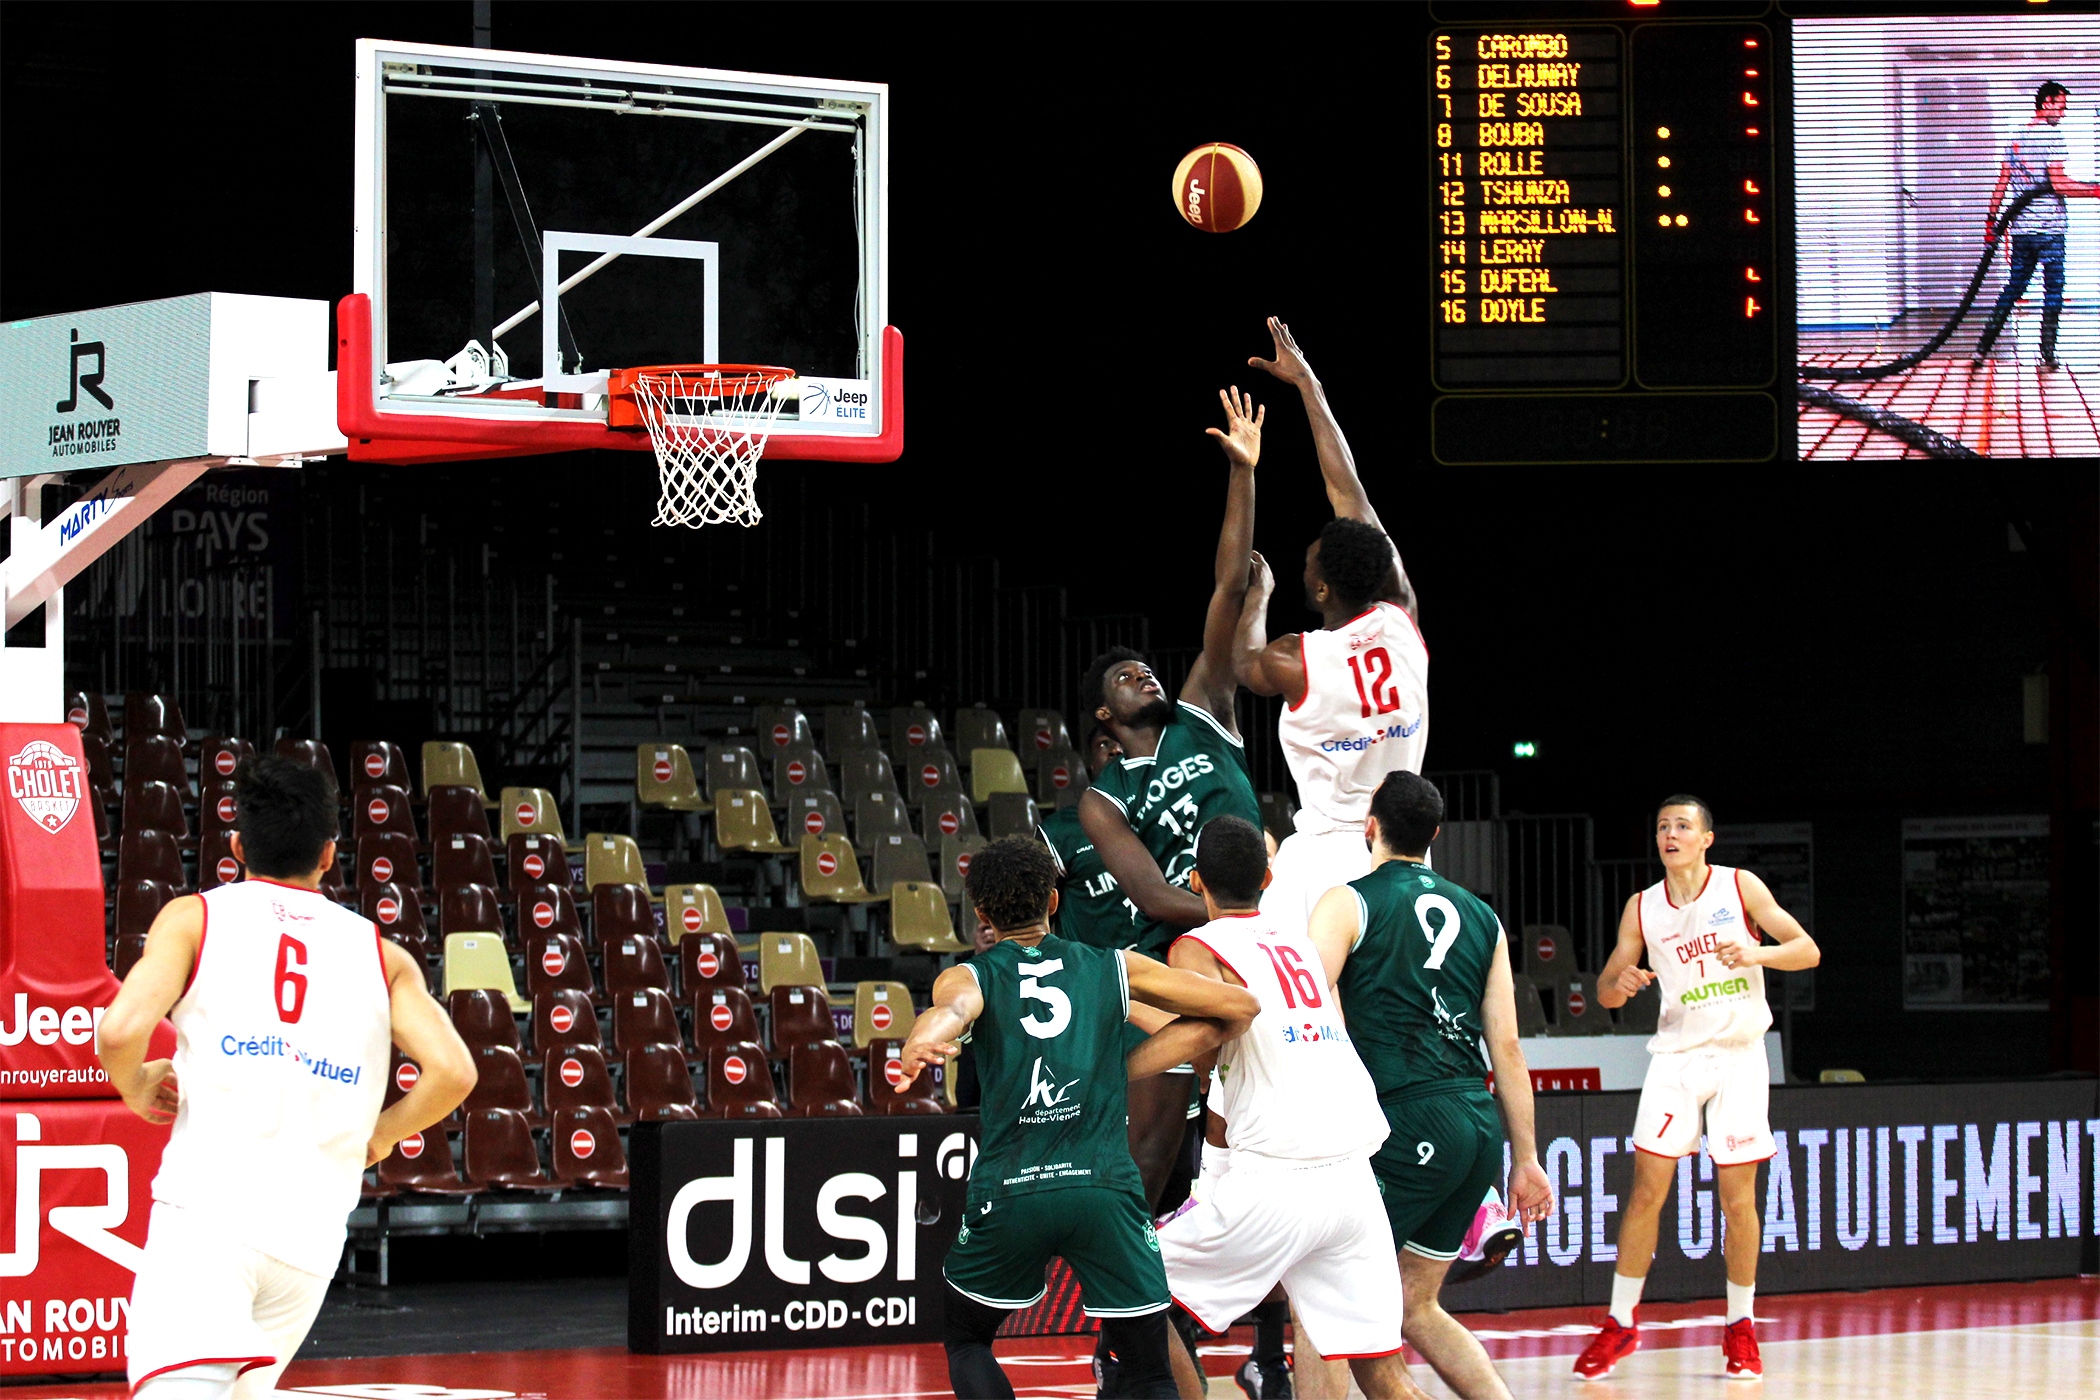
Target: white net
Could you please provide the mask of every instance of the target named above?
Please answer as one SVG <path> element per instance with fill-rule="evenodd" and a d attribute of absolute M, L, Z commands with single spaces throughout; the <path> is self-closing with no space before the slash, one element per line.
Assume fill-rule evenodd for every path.
<path fill-rule="evenodd" d="M 726 365 L 671 368 L 643 372 L 633 379 L 634 397 L 651 438 L 660 472 L 660 501 L 654 525 L 757 524 L 763 518 L 754 496 L 757 468 L 774 425 L 787 400 L 772 391 L 793 377 L 792 371 L 773 367 Z"/>

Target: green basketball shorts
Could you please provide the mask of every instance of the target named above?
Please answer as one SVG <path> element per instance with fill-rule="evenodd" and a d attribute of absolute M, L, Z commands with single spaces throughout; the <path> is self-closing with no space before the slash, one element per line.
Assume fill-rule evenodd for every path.
<path fill-rule="evenodd" d="M 1372 1162 L 1396 1245 L 1427 1258 L 1455 1259 L 1488 1189 L 1501 1181 L 1504 1133 L 1493 1099 L 1478 1086 L 1382 1104 L 1392 1132 Z"/>
<path fill-rule="evenodd" d="M 971 1204 L 943 1270 L 949 1284 L 971 1299 L 994 1309 L 1015 1310 L 1030 1306 L 1044 1297 L 1046 1265 L 1053 1256 L 1063 1256 L 1080 1282 L 1086 1314 L 1097 1318 L 1137 1316 L 1167 1308 L 1170 1298 L 1159 1243 L 1143 1201 L 1132 1191 L 1094 1185 L 1019 1194 Z"/>

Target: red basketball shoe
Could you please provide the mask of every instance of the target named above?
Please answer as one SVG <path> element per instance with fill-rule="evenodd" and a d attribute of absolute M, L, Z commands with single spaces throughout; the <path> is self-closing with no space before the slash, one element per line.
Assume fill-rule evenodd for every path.
<path fill-rule="evenodd" d="M 1761 1356 L 1754 1332 L 1754 1321 L 1747 1317 L 1726 1326 L 1724 1331 L 1723 1348 L 1726 1360 L 1725 1375 L 1730 1378 L 1762 1378 Z"/>
<path fill-rule="evenodd" d="M 1586 1380 L 1601 1379 L 1609 1375 L 1619 1362 L 1638 1348 L 1638 1314 L 1633 1327 L 1624 1327 L 1608 1314 L 1603 1328 L 1592 1340 L 1575 1363 L 1574 1372 L 1578 1378 Z"/>

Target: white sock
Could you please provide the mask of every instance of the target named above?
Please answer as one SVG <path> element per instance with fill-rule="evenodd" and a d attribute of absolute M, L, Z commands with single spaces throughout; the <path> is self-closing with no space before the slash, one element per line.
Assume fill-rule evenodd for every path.
<path fill-rule="evenodd" d="M 1726 1322 L 1732 1324 L 1737 1321 L 1753 1317 L 1753 1306 L 1755 1285 L 1737 1285 L 1731 1281 L 1726 1284 Z"/>
<path fill-rule="evenodd" d="M 1645 1277 L 1630 1277 L 1615 1273 L 1613 1277 L 1612 1296 L 1609 1313 L 1622 1327 L 1633 1327 L 1634 1315 L 1645 1284 Z"/>

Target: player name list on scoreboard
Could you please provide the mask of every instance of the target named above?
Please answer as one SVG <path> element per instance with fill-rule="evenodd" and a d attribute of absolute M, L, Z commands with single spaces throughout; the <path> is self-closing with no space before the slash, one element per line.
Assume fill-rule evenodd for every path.
<path fill-rule="evenodd" d="M 1430 73 L 1435 379 L 1445 389 L 1529 386 L 1616 386 L 1626 379 L 1626 327 L 1622 245 L 1624 205 L 1620 35 L 1614 30 L 1559 27 L 1438 31 L 1431 39 Z"/>

